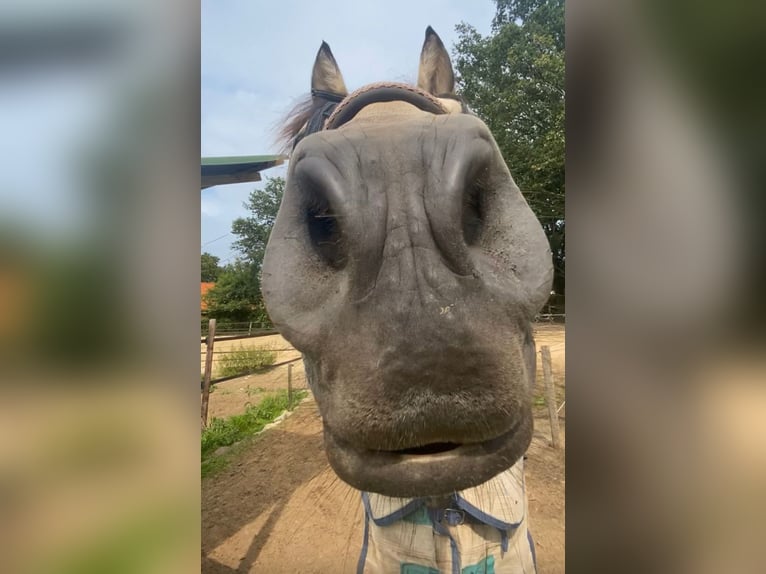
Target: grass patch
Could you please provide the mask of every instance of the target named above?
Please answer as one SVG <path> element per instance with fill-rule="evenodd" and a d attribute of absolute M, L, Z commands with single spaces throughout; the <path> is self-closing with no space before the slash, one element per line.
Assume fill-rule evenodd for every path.
<path fill-rule="evenodd" d="M 254 373 L 264 369 L 274 363 L 276 359 L 276 352 L 266 349 L 246 349 L 240 345 L 240 349 L 224 354 L 218 361 L 216 367 L 217 377 L 227 377 Z"/>
<path fill-rule="evenodd" d="M 534 408 L 541 409 L 547 409 L 547 395 L 543 389 L 540 389 L 533 397 L 532 403 Z M 565 389 L 556 385 L 555 393 L 556 397 L 556 403 L 557 409 L 565 399 Z"/>
<path fill-rule="evenodd" d="M 245 413 L 229 417 L 225 419 L 213 418 L 208 427 L 203 431 L 201 441 L 202 476 L 203 478 L 224 467 L 228 461 L 224 456 L 213 456 L 214 451 L 223 446 L 230 446 L 261 431 L 265 425 L 271 422 L 286 410 L 290 410 L 307 395 L 307 391 L 294 391 L 292 404 L 288 404 L 288 392 L 284 390 L 265 397 L 259 404 L 248 406 Z"/>

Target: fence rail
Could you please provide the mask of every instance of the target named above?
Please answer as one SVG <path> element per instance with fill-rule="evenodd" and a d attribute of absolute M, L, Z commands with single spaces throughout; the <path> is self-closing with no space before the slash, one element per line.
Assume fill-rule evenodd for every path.
<path fill-rule="evenodd" d="M 280 334 L 276 329 L 265 329 L 264 330 L 254 331 L 250 334 L 246 333 L 242 333 L 238 334 L 234 333 L 226 333 L 222 334 L 217 332 L 214 336 L 216 341 L 235 340 L 270 336 Z M 203 334 L 201 337 L 201 343 L 204 344 L 207 340 L 207 335 Z"/>
<path fill-rule="evenodd" d="M 282 342 L 277 348 L 257 347 L 247 348 L 240 344 L 239 347 L 223 348 L 219 345 L 232 341 L 250 339 L 277 334 L 277 330 L 271 329 L 257 331 L 253 330 L 248 334 L 230 336 L 222 335 L 214 325 L 210 331 L 212 339 L 202 335 L 201 344 L 205 346 L 201 349 L 201 370 L 205 375 L 202 381 L 203 395 L 203 426 L 207 425 L 205 396 L 213 385 L 238 378 L 250 374 L 266 374 L 287 367 L 280 376 L 280 385 L 284 382 L 283 388 L 289 391 L 307 389 L 308 385 L 303 370 L 294 368 L 302 359 L 302 355 L 296 356 L 285 355 L 289 353 L 298 353 L 297 349 Z M 223 376 L 215 376 L 220 369 L 216 369 L 229 355 L 258 350 L 276 354 L 275 362 L 257 369 Z M 539 324 L 560 323 L 565 321 L 565 314 L 548 313 L 538 315 L 536 319 Z M 546 401 L 557 416 L 565 405 L 553 405 L 549 394 Z M 547 347 L 548 352 L 564 345 L 564 343 L 555 343 Z M 551 413 L 552 427 L 556 424 Z M 211 321 L 211 327 L 215 323 Z"/>
<path fill-rule="evenodd" d="M 257 374 L 265 373 L 282 366 L 290 365 L 302 360 L 302 356 L 296 358 L 272 364 L 260 371 Z M 241 373 L 228 376 L 211 379 L 209 384 L 212 385 L 242 377 L 253 373 Z M 299 389 L 308 387 L 295 387 Z"/>
<path fill-rule="evenodd" d="M 565 313 L 540 313 L 535 317 L 535 322 L 541 323 L 545 322 L 550 323 L 552 322 L 565 323 L 566 315 Z"/>
<path fill-rule="evenodd" d="M 241 341 L 280 334 L 274 329 L 253 330 L 250 334 L 234 336 L 227 334 L 222 335 L 216 326 L 214 333 L 214 350 L 206 349 L 207 341 L 206 335 L 201 338 L 201 356 L 210 355 L 214 361 L 213 370 L 230 356 L 254 348 L 244 344 L 237 347 L 233 346 L 225 348 L 215 344 L 232 341 Z M 559 325 L 565 320 L 566 314 L 539 314 L 536 318 L 536 324 L 543 325 L 554 323 Z M 275 348 L 262 347 L 265 351 L 277 353 L 278 360 L 276 364 L 284 364 L 284 360 L 279 361 L 279 358 L 284 357 L 284 353 L 297 353 L 298 351 L 288 343 L 283 342 Z M 212 383 L 220 382 L 224 380 L 229 380 L 235 376 L 215 377 L 213 372 Z M 553 348 L 557 348 L 564 343 L 553 344 Z M 203 358 L 200 367 L 205 366 Z M 243 371 L 243 375 L 248 373 Z"/>
<path fill-rule="evenodd" d="M 240 323 L 231 323 L 216 327 L 215 335 L 217 339 L 233 339 L 273 335 L 280 333 L 273 326 L 249 322 L 244 322 Z M 566 317 L 566 313 L 558 313 L 549 312 L 545 313 L 538 313 L 535 318 L 535 322 L 565 322 Z M 206 340 L 208 332 L 208 326 L 204 325 L 201 329 L 201 337 L 202 341 Z"/>

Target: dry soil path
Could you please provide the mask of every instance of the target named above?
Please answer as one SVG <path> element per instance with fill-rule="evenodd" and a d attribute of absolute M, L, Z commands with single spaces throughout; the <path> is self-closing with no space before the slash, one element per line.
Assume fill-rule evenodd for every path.
<path fill-rule="evenodd" d="M 202 570 L 203 574 L 258 573 L 342 574 L 354 572 L 362 540 L 362 509 L 358 493 L 337 479 L 330 469 L 323 450 L 321 421 L 314 401 L 309 397 L 282 423 L 259 436 L 224 470 L 202 482 Z M 559 574 L 564 572 L 564 453 L 550 448 L 550 428 L 543 407 L 536 409 L 536 429 L 526 466 L 531 528 L 537 548 L 539 574 Z M 564 335 L 562 327 L 547 326 L 537 329 L 538 344 L 551 346 L 559 397 L 563 397 L 563 369 Z M 272 373 L 225 382 L 234 396 L 237 389 L 265 387 L 267 376 L 277 387 L 285 379 Z M 212 408 L 218 395 L 220 416 L 231 414 L 232 406 L 219 388 L 211 397 Z M 238 398 L 241 412 L 243 399 L 253 400 L 255 394 L 243 392 Z"/>

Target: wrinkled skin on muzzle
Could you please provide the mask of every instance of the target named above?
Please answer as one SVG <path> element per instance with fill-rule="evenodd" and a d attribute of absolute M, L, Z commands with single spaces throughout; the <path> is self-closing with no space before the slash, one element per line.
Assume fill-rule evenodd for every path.
<path fill-rule="evenodd" d="M 270 239 L 264 263 L 263 292 L 270 316 L 284 337 L 303 353 L 308 378 L 323 420 L 326 451 L 336 474 L 354 487 L 391 496 L 421 496 L 442 494 L 478 485 L 513 465 L 528 447 L 532 432 L 531 392 L 535 370 L 535 350 L 530 321 L 549 296 L 552 277 L 551 253 L 544 233 L 513 180 L 487 127 L 475 116 L 464 114 L 433 115 L 415 111 L 407 117 L 387 122 L 356 122 L 308 136 L 294 149 L 282 204 Z"/>

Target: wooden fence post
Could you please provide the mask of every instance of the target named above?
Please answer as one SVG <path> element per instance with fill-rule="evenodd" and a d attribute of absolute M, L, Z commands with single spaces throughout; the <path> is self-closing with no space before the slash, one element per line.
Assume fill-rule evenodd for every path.
<path fill-rule="evenodd" d="M 550 350 L 548 346 L 542 346 L 541 349 L 542 362 L 546 392 L 546 400 L 549 413 L 553 448 L 558 449 L 560 445 L 559 435 L 560 431 L 556 401 L 555 389 L 553 381 Z"/>
<path fill-rule="evenodd" d="M 292 373 L 293 363 L 289 363 L 287 366 L 288 368 L 287 372 L 288 394 L 288 409 L 291 408 L 292 404 L 293 393 L 292 386 Z"/>
<path fill-rule="evenodd" d="M 214 341 L 216 326 L 216 319 L 212 318 L 209 322 L 209 326 L 206 341 L 207 346 L 202 393 L 201 418 L 201 426 L 203 430 L 207 425 L 208 410 L 209 392 L 212 369 L 213 357 Z"/>

